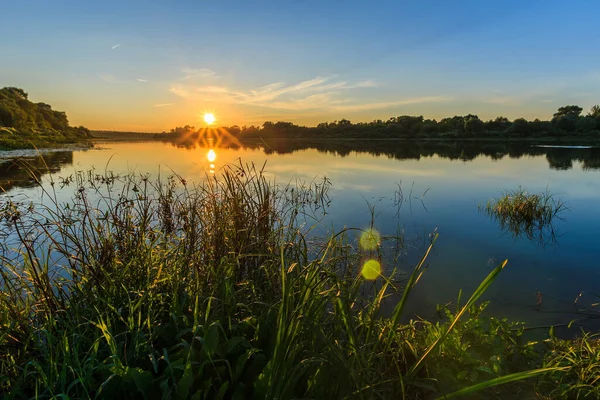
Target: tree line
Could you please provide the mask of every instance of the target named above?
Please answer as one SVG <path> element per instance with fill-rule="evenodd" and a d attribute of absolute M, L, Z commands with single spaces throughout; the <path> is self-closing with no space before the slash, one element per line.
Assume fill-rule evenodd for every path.
<path fill-rule="evenodd" d="M 546 137 L 553 138 L 572 137 L 600 139 L 600 106 L 594 105 L 587 114 L 583 115 L 583 109 L 576 105 L 568 105 L 559 108 L 550 120 L 544 121 L 537 119 L 529 121 L 524 118 L 519 118 L 512 120 L 502 116 L 485 121 L 473 114 L 436 119 L 426 119 L 422 116 L 410 116 L 406 115 L 368 122 L 352 123 L 348 118 L 337 121 L 320 123 L 315 127 L 307 127 L 284 121 L 274 122 L 268 121 L 259 126 L 241 126 L 235 125 L 221 128 L 237 138 L 324 138 L 328 137 L 351 138 L 501 138 L 542 138 Z M 190 139 L 202 132 L 191 125 L 186 125 L 161 134 L 158 136 L 184 139 Z"/>

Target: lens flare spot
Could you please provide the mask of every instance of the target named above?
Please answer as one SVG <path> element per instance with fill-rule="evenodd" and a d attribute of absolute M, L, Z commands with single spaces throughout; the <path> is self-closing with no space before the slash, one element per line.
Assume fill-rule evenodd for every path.
<path fill-rule="evenodd" d="M 380 263 L 376 260 L 369 260 L 364 263 L 361 273 L 364 278 L 368 280 L 374 280 L 378 278 L 381 274 L 381 267 Z"/>
<path fill-rule="evenodd" d="M 374 228 L 369 228 L 362 233 L 359 240 L 359 244 L 362 249 L 367 250 L 375 250 L 379 246 L 380 242 L 380 235 Z"/>
<path fill-rule="evenodd" d="M 212 149 L 211 148 L 207 154 L 207 158 L 210 163 L 214 163 L 217 157 L 216 152 Z"/>

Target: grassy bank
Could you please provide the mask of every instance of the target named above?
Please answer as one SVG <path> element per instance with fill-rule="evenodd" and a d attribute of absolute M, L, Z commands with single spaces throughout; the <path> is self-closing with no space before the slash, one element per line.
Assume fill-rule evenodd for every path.
<path fill-rule="evenodd" d="M 13 128 L 0 127 L 0 150 L 32 149 L 53 148 L 61 148 L 70 145 L 76 145 L 89 146 L 90 143 L 86 135 L 75 132 L 64 132 L 55 130 L 37 131 L 19 131 Z"/>
<path fill-rule="evenodd" d="M 476 398 L 513 395 L 517 398 L 554 397 L 596 394 L 598 347 L 593 336 L 573 342 L 551 338 L 543 343 L 525 342 L 522 325 L 485 316 L 479 298 L 507 264 L 499 264 L 469 298 L 460 295 L 452 305 L 440 308 L 440 321 L 410 320 L 403 310 L 414 286 L 426 276 L 427 258 L 436 236 L 408 277 L 382 255 L 382 242 L 401 240 L 366 232 L 356 244 L 347 230 L 325 238 L 317 245 L 309 243 L 301 216 L 318 218 L 327 202 L 328 181 L 308 185 L 278 186 L 268 180 L 262 170 L 238 164 L 194 186 L 178 176 L 154 183 L 146 177 L 82 174 L 45 185 L 45 207 L 33 207 L 2 198 L 3 239 L 0 278 L 0 392 L 10 399 L 35 398 L 213 399 L 369 398 L 449 398 L 477 391 Z M 74 186 L 74 198 L 67 204 L 60 204 L 52 188 Z M 394 299 L 394 311 L 384 312 L 383 303 Z"/>

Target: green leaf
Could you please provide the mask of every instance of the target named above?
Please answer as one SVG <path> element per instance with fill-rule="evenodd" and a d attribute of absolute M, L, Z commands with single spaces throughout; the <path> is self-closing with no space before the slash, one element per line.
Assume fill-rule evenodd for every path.
<path fill-rule="evenodd" d="M 494 269 L 484 280 L 474 292 L 460 311 L 455 315 L 454 319 L 445 332 L 435 341 L 430 346 L 416 363 L 412 365 L 407 374 L 410 375 L 414 375 L 422 365 L 427 356 L 443 342 L 466 311 L 473 306 L 474 303 L 480 298 L 506 265 L 509 260 L 505 260 Z"/>
<path fill-rule="evenodd" d="M 488 388 L 533 377 L 550 372 L 559 370 L 562 368 L 542 368 L 544 369 L 539 369 L 516 373 L 496 378 L 470 386 L 449 394 L 437 398 L 436 400 L 443 400 L 475 393 Z"/>
<path fill-rule="evenodd" d="M 225 396 L 229 386 L 229 382 L 225 382 L 220 388 L 218 392 L 215 397 L 215 399 L 223 399 Z"/>
<path fill-rule="evenodd" d="M 226 347 L 226 350 L 227 354 L 231 353 L 232 351 L 238 347 L 238 345 L 243 345 L 243 346 L 248 348 L 249 344 L 245 338 L 243 337 L 236 336 L 228 340 Z"/>
<path fill-rule="evenodd" d="M 133 381 L 135 385 L 137 390 L 141 393 L 145 399 L 149 399 L 153 397 L 150 391 L 152 387 L 153 378 L 151 373 L 140 368 L 132 368 L 128 367 L 126 375 L 128 379 Z"/>
<path fill-rule="evenodd" d="M 189 392 L 193 383 L 193 374 L 192 365 L 189 361 L 185 367 L 184 373 L 182 377 L 177 384 L 177 398 L 182 399 L 187 399 L 189 395 Z"/>
<path fill-rule="evenodd" d="M 461 371 L 457 374 L 457 378 L 458 380 L 462 380 L 466 379 L 467 375 L 468 375 L 468 371 Z"/>

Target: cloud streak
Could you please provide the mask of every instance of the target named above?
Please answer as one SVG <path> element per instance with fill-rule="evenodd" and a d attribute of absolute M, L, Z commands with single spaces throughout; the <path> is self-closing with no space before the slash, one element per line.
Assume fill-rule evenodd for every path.
<path fill-rule="evenodd" d="M 136 80 L 139 82 L 145 83 L 149 82 L 148 80 L 139 78 Z"/>
<path fill-rule="evenodd" d="M 333 108 L 338 111 L 366 111 L 371 110 L 388 108 L 406 105 L 429 103 L 435 103 L 451 101 L 453 99 L 450 97 L 438 96 L 428 96 L 426 97 L 421 97 L 405 99 L 397 101 L 387 102 L 379 102 L 360 104 L 347 105 L 335 106 Z"/>
<path fill-rule="evenodd" d="M 199 78 L 216 77 L 216 72 L 210 69 L 206 68 L 200 68 L 198 69 L 188 68 L 187 67 L 182 69 L 182 71 L 184 74 L 183 80 L 187 80 L 195 78 Z"/>
<path fill-rule="evenodd" d="M 115 50 L 117 48 L 121 46 L 121 44 L 116 44 L 112 46 L 111 49 L 111 50 Z"/>
<path fill-rule="evenodd" d="M 204 100 L 232 104 L 247 105 L 289 111 L 364 111 L 412 104 L 449 101 L 449 98 L 438 96 L 423 97 L 384 102 L 362 102 L 348 98 L 345 93 L 357 89 L 365 89 L 380 86 L 374 81 L 369 79 L 353 83 L 345 81 L 336 80 L 332 77 L 318 77 L 291 84 L 287 84 L 283 82 L 276 82 L 249 90 L 236 90 L 226 86 L 210 85 L 203 85 L 197 86 L 188 84 L 178 83 L 171 86 L 170 91 L 180 97 L 195 101 Z"/>
<path fill-rule="evenodd" d="M 160 104 L 155 104 L 154 107 L 165 107 L 174 105 L 174 103 L 164 103 Z"/>

